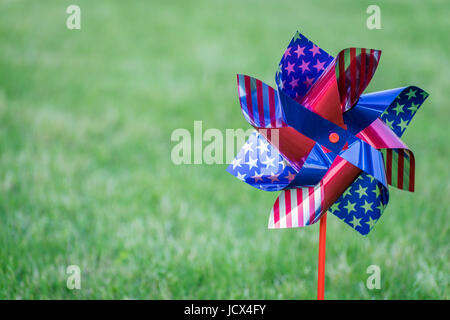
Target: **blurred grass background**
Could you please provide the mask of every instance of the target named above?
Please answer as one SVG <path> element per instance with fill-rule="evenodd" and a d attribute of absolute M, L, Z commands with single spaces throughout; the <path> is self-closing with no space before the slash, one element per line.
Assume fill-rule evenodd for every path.
<path fill-rule="evenodd" d="M 295 31 L 299 30 L 331 54 L 349 46 L 383 49 L 381 63 L 367 92 L 417 84 L 431 94 L 403 139 L 416 152 L 416 192 L 412 194 L 392 189 L 390 203 L 379 223 L 366 239 L 332 216 L 328 221 L 326 299 L 449 299 L 449 204 L 450 188 L 449 161 L 450 71 L 450 4 L 445 1 L 271 1 L 80 1 L 3 1 L 0 8 L 0 299 L 107 299 L 111 298 L 150 299 L 314 299 L 316 295 L 318 224 L 308 228 L 276 231 L 267 230 L 268 214 L 277 194 L 255 190 L 225 172 L 226 165 L 173 165 L 170 159 L 172 130 L 185 127 L 193 133 L 193 120 L 203 120 L 203 128 L 249 128 L 239 109 L 234 74 L 245 72 L 273 85 L 276 65 Z M 81 30 L 67 30 L 65 9 L 72 3 L 81 6 Z M 382 30 L 366 29 L 367 5 L 376 3 L 381 7 Z M 81 266 L 81 290 L 66 289 L 66 266 L 74 264 Z M 381 267 L 381 290 L 366 289 L 367 267 L 373 263 Z"/>

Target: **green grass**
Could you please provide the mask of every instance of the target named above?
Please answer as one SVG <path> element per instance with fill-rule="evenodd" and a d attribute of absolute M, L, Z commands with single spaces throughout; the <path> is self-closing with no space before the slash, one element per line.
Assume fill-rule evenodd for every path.
<path fill-rule="evenodd" d="M 326 297 L 332 299 L 449 299 L 449 208 L 450 186 L 449 161 L 450 75 L 450 6 L 447 1 L 380 1 L 383 30 L 367 30 L 365 9 L 374 1 L 258 1 L 88 1 L 1 1 L 0 11 L 0 299 L 125 299 L 228 299 L 314 299 L 316 295 L 318 225 L 300 229 L 272 231 L 266 229 L 269 211 L 277 194 L 258 191 L 230 176 L 223 165 L 173 165 L 170 159 L 172 130 L 180 127 L 193 131 L 193 120 L 202 120 L 204 128 L 249 128 L 239 109 L 236 92 L 235 73 L 248 73 L 272 85 L 278 59 L 297 28 L 333 55 L 347 46 L 383 49 L 381 63 L 367 92 L 415 84 L 431 94 L 403 139 L 415 151 L 417 185 L 415 194 L 392 189 L 389 206 L 371 234 L 365 239 L 333 216 L 328 219 Z M 67 30 L 65 7 L 75 3 L 81 6 L 82 30 Z M 78 264 L 82 272 L 82 289 L 71 291 L 66 288 L 66 266 Z M 374 264 L 381 266 L 381 290 L 370 291 L 365 287 L 367 266 Z"/>

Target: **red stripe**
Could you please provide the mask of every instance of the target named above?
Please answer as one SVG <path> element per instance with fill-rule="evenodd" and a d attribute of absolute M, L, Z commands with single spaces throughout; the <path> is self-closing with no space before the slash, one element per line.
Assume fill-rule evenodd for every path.
<path fill-rule="evenodd" d="M 288 228 L 292 227 L 292 223 L 291 206 L 291 197 L 290 190 L 288 189 L 284 191 L 285 197 L 285 203 L 286 221 L 286 227 Z"/>
<path fill-rule="evenodd" d="M 414 155 L 411 151 L 410 153 L 409 162 L 410 162 L 409 181 L 409 191 L 412 192 L 414 191 L 415 181 L 415 162 Z"/>
<path fill-rule="evenodd" d="M 271 125 L 272 129 L 276 127 L 275 110 L 275 104 L 274 89 L 270 87 L 268 87 L 269 105 L 269 110 Z"/>
<path fill-rule="evenodd" d="M 346 96 L 345 93 L 345 58 L 344 60 L 345 51 L 341 51 L 343 52 L 339 55 L 339 66 L 338 64 L 339 72 L 339 88 L 341 105 L 345 105 Z"/>
<path fill-rule="evenodd" d="M 313 187 L 309 187 L 309 202 L 310 218 L 309 220 L 311 225 L 314 221 L 315 217 L 315 204 L 314 193 L 314 189 Z"/>
<path fill-rule="evenodd" d="M 368 68 L 367 83 L 370 82 L 371 79 L 373 74 L 374 56 L 374 50 L 372 49 L 370 49 L 369 66 Z"/>
<path fill-rule="evenodd" d="M 279 228 L 280 226 L 280 221 L 279 223 L 280 218 L 279 211 L 279 199 L 278 196 L 274 204 L 274 224 L 275 228 Z"/>
<path fill-rule="evenodd" d="M 350 103 L 352 106 L 355 101 L 356 97 L 356 59 L 355 57 L 356 53 L 356 49 L 354 48 L 350 48 L 350 78 L 351 84 L 350 99 Z"/>
<path fill-rule="evenodd" d="M 252 124 L 254 123 L 254 119 L 252 102 L 251 97 L 251 88 L 250 77 L 248 76 L 244 76 L 245 82 L 246 100 L 248 112 L 248 114 L 251 120 Z"/>
<path fill-rule="evenodd" d="M 297 188 L 296 190 L 297 192 L 297 197 L 298 215 L 298 224 L 299 226 L 303 226 L 304 225 L 303 214 L 303 210 L 302 203 L 303 199 L 302 198 L 303 196 L 302 189 Z"/>
<path fill-rule="evenodd" d="M 365 83 L 366 59 L 366 49 L 364 48 L 361 49 L 360 62 L 360 81 L 358 91 L 358 95 L 360 95 L 364 90 L 366 81 Z"/>
<path fill-rule="evenodd" d="M 397 181 L 398 187 L 399 189 L 403 189 L 403 178 L 404 160 L 404 156 L 403 149 L 398 149 L 398 168 Z"/>
<path fill-rule="evenodd" d="M 386 173 L 388 185 L 392 183 L 392 151 L 391 149 L 387 149 L 386 158 Z"/>
<path fill-rule="evenodd" d="M 240 83 L 239 78 L 239 74 L 237 74 L 237 84 L 239 85 L 237 85 L 239 100 L 239 101 L 242 106 L 241 100 Z"/>
<path fill-rule="evenodd" d="M 264 111 L 263 104 L 263 97 L 262 84 L 260 80 L 256 79 L 257 98 L 257 102 L 259 118 L 259 127 L 265 127 Z"/>

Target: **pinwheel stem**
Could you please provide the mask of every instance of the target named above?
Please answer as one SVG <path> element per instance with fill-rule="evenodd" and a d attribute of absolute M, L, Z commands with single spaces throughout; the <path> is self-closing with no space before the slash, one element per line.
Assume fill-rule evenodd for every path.
<path fill-rule="evenodd" d="M 317 296 L 317 300 L 324 300 L 325 275 L 325 266 L 326 232 L 326 223 L 327 213 L 325 213 L 320 220 L 319 243 L 318 267 L 318 279 Z"/>

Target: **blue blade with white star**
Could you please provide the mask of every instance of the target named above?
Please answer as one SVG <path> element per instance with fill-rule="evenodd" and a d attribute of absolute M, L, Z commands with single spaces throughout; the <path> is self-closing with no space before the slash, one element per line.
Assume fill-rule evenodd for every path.
<path fill-rule="evenodd" d="M 278 191 L 286 188 L 295 177 L 297 173 L 284 159 L 277 149 L 272 146 L 260 133 L 254 131 L 227 169 L 227 171 L 241 180 L 256 188 L 267 191 Z"/>

